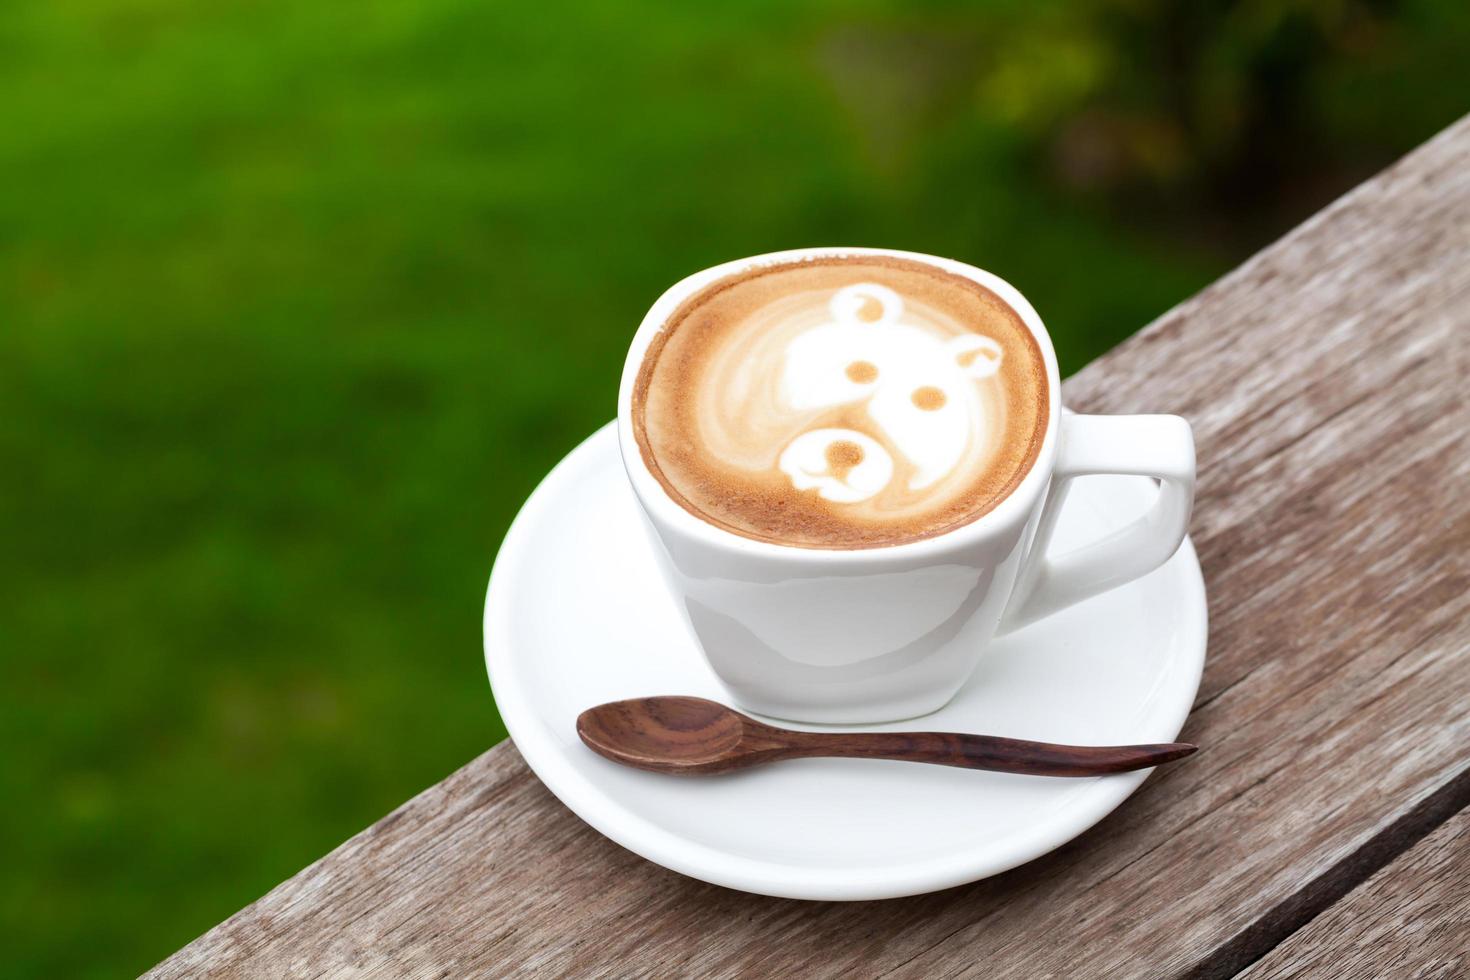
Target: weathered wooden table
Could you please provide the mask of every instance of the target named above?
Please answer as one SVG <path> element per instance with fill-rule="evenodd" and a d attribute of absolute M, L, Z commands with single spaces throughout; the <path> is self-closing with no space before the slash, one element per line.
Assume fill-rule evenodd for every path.
<path fill-rule="evenodd" d="M 1052 855 L 995 878 L 929 896 L 874 903 L 822 904 L 755 897 L 686 879 L 624 851 L 584 825 L 543 789 L 508 742 L 492 749 L 177 953 L 152 975 L 459 977 L 519 973 L 685 976 L 1215 976 L 1470 977 L 1470 683 L 1470 400 L 1470 121 L 1468 117 L 1067 382 L 1065 401 L 1086 412 L 1179 411 L 1195 423 L 1201 483 L 1193 530 L 1209 586 L 1211 626 L 1206 677 L 1183 736 L 1205 748 L 1187 763 L 1157 773 L 1104 823 Z"/>

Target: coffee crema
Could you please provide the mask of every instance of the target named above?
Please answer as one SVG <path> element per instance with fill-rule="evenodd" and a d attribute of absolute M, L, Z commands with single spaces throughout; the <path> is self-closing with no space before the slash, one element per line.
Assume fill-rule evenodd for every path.
<path fill-rule="evenodd" d="M 753 267 L 707 285 L 680 305 L 654 337 L 640 367 L 632 397 L 632 427 L 646 466 L 670 496 L 698 518 L 747 538 L 807 548 L 852 549 L 893 545 L 938 535 L 986 514 L 1019 484 L 1036 459 L 1047 427 L 1049 392 L 1043 352 L 1018 314 L 996 294 L 972 280 L 917 261 L 877 255 L 811 259 Z"/>

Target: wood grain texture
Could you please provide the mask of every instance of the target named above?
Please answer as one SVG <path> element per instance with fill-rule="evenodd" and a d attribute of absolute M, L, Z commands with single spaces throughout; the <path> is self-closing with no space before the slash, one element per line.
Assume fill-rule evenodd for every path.
<path fill-rule="evenodd" d="M 1339 980 L 1459 980 L 1470 975 L 1470 811 L 1463 811 L 1291 937 L 1241 975 L 1247 980 L 1290 980 L 1309 977 Z"/>
<path fill-rule="evenodd" d="M 552 799 L 508 743 L 491 750 L 159 965 L 154 976 L 457 976 L 530 972 L 610 976 L 1225 977 L 1256 961 L 1470 802 L 1470 418 L 1465 393 L 1470 306 L 1470 119 L 1462 121 L 1067 382 L 1066 401 L 1083 412 L 1179 411 L 1195 424 L 1201 476 L 1193 532 L 1210 591 L 1211 645 L 1202 689 L 1182 737 L 1206 748 L 1186 765 L 1163 770 L 1099 827 L 1047 857 L 990 880 L 920 898 L 846 905 L 770 900 L 710 886 L 667 872 L 602 839 Z"/>

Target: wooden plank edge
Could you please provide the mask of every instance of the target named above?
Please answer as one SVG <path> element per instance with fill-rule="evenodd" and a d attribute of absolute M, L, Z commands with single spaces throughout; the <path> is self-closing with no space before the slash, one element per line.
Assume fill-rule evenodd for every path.
<path fill-rule="evenodd" d="M 1223 980 L 1243 971 L 1388 865 L 1400 857 L 1462 810 L 1470 806 L 1470 770 L 1465 768 L 1379 832 L 1363 846 L 1274 906 L 1186 975 L 1192 980 Z"/>

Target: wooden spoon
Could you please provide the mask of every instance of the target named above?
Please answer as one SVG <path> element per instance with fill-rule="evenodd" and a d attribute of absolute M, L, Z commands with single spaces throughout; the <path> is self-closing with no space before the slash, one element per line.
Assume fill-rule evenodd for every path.
<path fill-rule="evenodd" d="M 991 736 L 941 732 L 804 732 L 770 726 L 713 701 L 695 697 L 665 696 L 611 702 L 584 711 L 577 720 L 577 733 L 589 748 L 614 762 L 649 771 L 679 774 L 707 774 L 727 772 L 770 762 L 803 757 L 848 757 L 920 762 L 1018 774 L 1080 777 L 1145 769 L 1189 756 L 1198 746 L 1182 743 L 1117 746 L 1071 746 Z"/>

